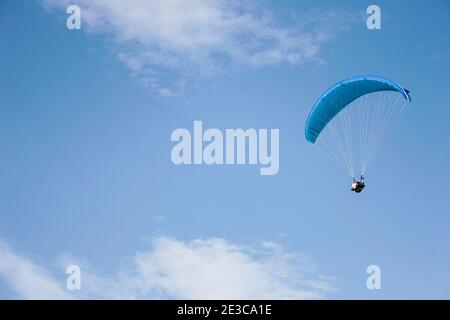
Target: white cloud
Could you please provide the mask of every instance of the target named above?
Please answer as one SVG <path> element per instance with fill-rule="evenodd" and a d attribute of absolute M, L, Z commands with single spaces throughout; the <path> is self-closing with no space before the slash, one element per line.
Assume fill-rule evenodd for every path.
<path fill-rule="evenodd" d="M 137 253 L 127 264 L 121 266 L 117 275 L 110 277 L 96 275 L 92 268 L 85 263 L 66 256 L 62 260 L 64 266 L 71 264 L 80 264 L 82 272 L 82 291 L 65 291 L 59 282 L 43 268 L 25 258 L 17 256 L 7 245 L 0 246 L 0 276 L 18 296 L 14 298 L 44 298 L 141 299 L 159 299 L 163 298 L 178 299 L 300 299 L 321 298 L 332 289 L 329 279 L 318 274 L 310 261 L 300 255 L 285 251 L 280 245 L 267 241 L 256 247 L 250 247 L 232 243 L 220 238 L 198 239 L 187 242 L 165 237 L 159 237 L 154 239 L 150 250 Z"/>
<path fill-rule="evenodd" d="M 3 279 L 10 289 L 15 292 L 19 298 L 26 299 L 66 299 L 70 297 L 63 289 L 59 282 L 55 279 L 43 268 L 34 263 L 27 258 L 16 255 L 6 243 L 0 241 L 0 280 Z"/>
<path fill-rule="evenodd" d="M 79 0 L 75 2 L 82 8 L 82 27 L 92 32 L 110 35 L 117 45 L 119 59 L 129 67 L 138 77 L 143 79 L 163 95 L 172 96 L 170 90 L 160 85 L 167 73 L 175 72 L 180 77 L 196 75 L 207 76 L 214 75 L 234 66 L 257 66 L 283 63 L 298 64 L 308 61 L 320 61 L 319 52 L 322 44 L 330 40 L 332 32 L 331 23 L 336 23 L 336 16 L 325 13 L 314 15 L 314 19 L 306 13 L 304 21 L 299 21 L 293 26 L 280 25 L 272 13 L 263 8 L 263 2 L 223 0 L 149 0 L 145 1 L 135 0 Z M 63 8 L 74 1 L 64 0 L 43 0 L 46 8 L 58 7 Z"/>

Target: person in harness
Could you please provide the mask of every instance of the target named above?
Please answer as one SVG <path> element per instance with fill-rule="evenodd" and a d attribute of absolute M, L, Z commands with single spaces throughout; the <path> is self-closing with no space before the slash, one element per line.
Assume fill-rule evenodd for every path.
<path fill-rule="evenodd" d="M 357 193 L 359 193 L 365 188 L 364 177 L 361 173 L 361 175 L 359 181 L 356 181 L 354 177 L 353 179 L 353 183 L 352 184 L 351 191 L 353 191 Z"/>

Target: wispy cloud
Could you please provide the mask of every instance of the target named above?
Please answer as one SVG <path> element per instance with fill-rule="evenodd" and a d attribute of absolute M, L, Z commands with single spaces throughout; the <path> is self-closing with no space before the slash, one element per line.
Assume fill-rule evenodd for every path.
<path fill-rule="evenodd" d="M 257 246 L 248 246 L 231 243 L 221 238 L 197 239 L 187 242 L 166 237 L 157 237 L 152 240 L 152 248 L 147 251 L 139 252 L 127 263 L 122 266 L 117 274 L 111 277 L 96 275 L 95 271 L 85 263 L 66 256 L 62 260 L 64 265 L 71 264 L 80 264 L 82 271 L 82 291 L 68 291 L 64 289 L 65 284 L 50 275 L 49 271 L 28 259 L 20 256 L 4 243 L 0 244 L 0 277 L 18 295 L 12 298 L 64 299 L 68 298 L 119 299 L 159 299 L 163 298 L 180 299 L 300 299 L 321 298 L 332 289 L 329 279 L 318 274 L 310 260 L 301 255 L 286 251 L 278 244 L 271 242 L 264 242 Z"/>
<path fill-rule="evenodd" d="M 145 1 L 133 0 L 76 0 L 82 9 L 83 28 L 91 32 L 111 35 L 117 45 L 119 59 L 128 66 L 135 76 L 162 95 L 173 96 L 175 91 L 162 86 L 162 82 L 174 74 L 179 79 L 192 76 L 208 77 L 222 72 L 231 67 L 260 66 L 286 63 L 295 65 L 310 61 L 321 61 L 319 53 L 321 46 L 332 38 L 333 31 L 337 16 L 329 13 L 322 13 L 313 19 L 307 14 L 292 27 L 282 23 L 269 11 L 263 8 L 262 2 L 211 0 L 149 0 Z M 64 8 L 74 1 L 62 0 L 43 0 L 47 8 L 59 7 Z"/>
<path fill-rule="evenodd" d="M 66 299 L 70 297 L 57 280 L 51 276 L 49 272 L 25 257 L 22 257 L 13 252 L 9 245 L 1 241 L 0 242 L 0 279 L 3 279 L 9 288 L 16 293 L 18 298 L 25 299 Z"/>

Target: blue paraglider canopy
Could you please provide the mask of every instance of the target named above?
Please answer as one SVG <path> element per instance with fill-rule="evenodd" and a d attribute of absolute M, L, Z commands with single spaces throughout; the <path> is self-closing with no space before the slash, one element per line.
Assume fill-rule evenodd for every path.
<path fill-rule="evenodd" d="M 410 101 L 409 91 L 401 87 L 393 81 L 379 76 L 359 76 L 346 79 L 339 82 L 325 92 L 318 100 L 313 107 L 307 119 L 305 127 L 305 136 L 307 141 L 314 144 L 322 131 L 333 118 L 342 110 L 355 100 L 365 95 L 376 92 L 383 91 L 396 91 L 403 95 L 406 100 Z"/>

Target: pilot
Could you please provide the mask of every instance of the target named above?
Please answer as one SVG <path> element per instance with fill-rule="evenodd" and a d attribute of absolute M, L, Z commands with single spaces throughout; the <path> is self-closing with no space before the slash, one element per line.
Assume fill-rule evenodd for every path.
<path fill-rule="evenodd" d="M 352 184 L 351 191 L 353 191 L 357 193 L 359 193 L 365 188 L 364 177 L 362 174 L 359 181 L 356 181 L 354 177 L 353 179 L 353 183 Z"/>

